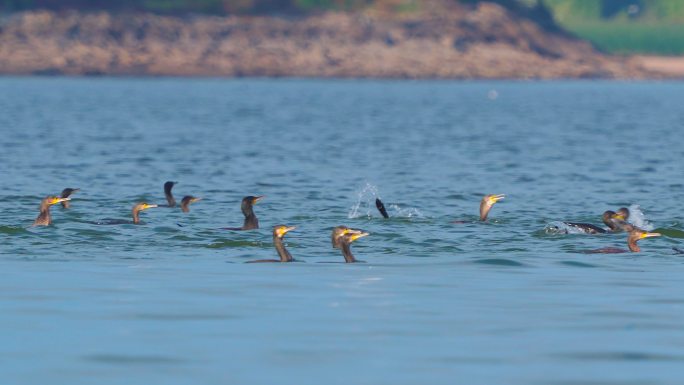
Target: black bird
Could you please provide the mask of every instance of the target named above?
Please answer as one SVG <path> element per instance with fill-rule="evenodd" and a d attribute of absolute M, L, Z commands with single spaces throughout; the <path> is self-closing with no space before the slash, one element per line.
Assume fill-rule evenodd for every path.
<path fill-rule="evenodd" d="M 222 228 L 228 230 L 236 230 L 234 231 L 247 230 L 258 229 L 259 227 L 258 220 L 253 210 L 253 205 L 265 197 L 263 196 L 247 196 L 242 199 L 241 210 L 245 218 L 244 221 L 243 226 L 239 228 Z"/>
<path fill-rule="evenodd" d="M 602 221 L 608 228 L 608 230 L 602 228 L 594 225 L 586 223 L 562 222 L 567 225 L 582 231 L 588 234 L 601 234 L 609 232 L 618 232 L 623 231 L 626 225 L 628 225 L 626 221 L 629 216 L 629 210 L 626 208 L 620 208 L 617 213 L 610 210 L 604 212 L 602 216 Z"/>
<path fill-rule="evenodd" d="M 181 201 L 181 207 L 182 211 L 186 213 L 190 211 L 189 209 L 189 205 L 196 202 L 201 200 L 203 198 L 199 198 L 192 196 L 184 196 Z"/>
<path fill-rule="evenodd" d="M 270 259 L 249 261 L 246 263 L 260 263 L 283 262 L 291 262 L 295 261 L 283 243 L 284 236 L 290 231 L 291 231 L 297 228 L 293 226 L 278 225 L 273 227 L 273 240 L 274 246 L 280 258 L 279 260 L 274 259 Z"/>
<path fill-rule="evenodd" d="M 173 196 L 172 192 L 173 186 L 179 182 L 170 181 L 166 181 L 164 185 L 164 193 L 167 201 L 167 205 L 161 205 L 157 207 L 169 207 L 171 208 L 176 206 L 176 201 Z"/>
<path fill-rule="evenodd" d="M 63 198 L 70 198 L 71 195 L 76 192 L 80 190 L 79 188 L 65 188 L 61 193 L 60 197 Z M 70 208 L 70 204 L 69 200 L 66 200 L 61 202 L 62 207 L 66 209 Z"/>

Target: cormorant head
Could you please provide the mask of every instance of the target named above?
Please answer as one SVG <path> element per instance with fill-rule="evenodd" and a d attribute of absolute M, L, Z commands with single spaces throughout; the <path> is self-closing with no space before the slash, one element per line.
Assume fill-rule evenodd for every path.
<path fill-rule="evenodd" d="M 358 239 L 369 235 L 369 233 L 367 232 L 357 231 L 359 232 L 344 234 L 340 239 L 342 244 L 350 244 Z"/>
<path fill-rule="evenodd" d="M 61 193 L 61 197 L 63 198 L 67 198 L 74 193 L 80 190 L 79 188 L 65 188 Z"/>
<path fill-rule="evenodd" d="M 282 239 L 287 233 L 297 228 L 295 227 L 297 226 L 276 225 L 273 229 L 273 236 L 276 238 Z"/>
<path fill-rule="evenodd" d="M 159 206 L 155 204 L 150 204 L 143 202 L 139 203 L 134 206 L 134 211 L 142 211 L 151 208 L 155 208 Z"/>
<path fill-rule="evenodd" d="M 489 207 L 493 206 L 496 203 L 500 200 L 505 198 L 505 194 L 489 194 L 491 195 L 487 195 L 482 199 L 482 203 Z"/>
<path fill-rule="evenodd" d="M 164 191 L 166 194 L 170 194 L 172 189 L 174 185 L 178 183 L 178 182 L 171 181 L 167 181 L 164 185 Z"/>
<path fill-rule="evenodd" d="M 645 238 L 657 237 L 662 235 L 659 233 L 651 233 L 644 230 L 638 228 L 630 224 L 623 225 L 624 230 L 628 232 L 628 244 L 630 251 L 635 252 L 641 251 L 637 244 L 638 241 Z"/>
<path fill-rule="evenodd" d="M 359 234 L 363 231 L 350 228 L 344 225 L 333 228 L 331 237 L 332 243 L 333 248 L 339 248 L 342 237 L 348 234 Z"/>
<path fill-rule="evenodd" d="M 252 206 L 265 197 L 263 196 L 247 196 L 242 199 L 242 203 L 241 205 L 243 208 Z"/>
<path fill-rule="evenodd" d="M 607 224 L 608 225 L 613 219 L 617 219 L 616 216 L 617 215 L 614 211 L 610 210 L 608 210 L 603 213 L 602 218 L 603 222 Z"/>
<path fill-rule="evenodd" d="M 622 207 L 616 212 L 614 218 L 617 219 L 624 221 L 627 221 L 630 215 L 630 212 L 628 208 Z"/>
<path fill-rule="evenodd" d="M 184 196 L 181 201 L 181 205 L 188 205 L 196 202 L 202 200 L 202 198 L 191 196 Z"/>

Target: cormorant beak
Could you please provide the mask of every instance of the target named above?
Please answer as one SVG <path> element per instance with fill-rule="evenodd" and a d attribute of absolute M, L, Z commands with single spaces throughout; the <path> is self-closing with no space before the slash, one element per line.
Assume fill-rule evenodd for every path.
<path fill-rule="evenodd" d="M 67 197 L 68 198 L 55 198 L 49 203 L 52 205 L 60 203 L 65 201 L 69 201 L 72 199 Z"/>
<path fill-rule="evenodd" d="M 197 202 L 202 200 L 202 198 L 192 198 L 191 201 L 192 203 Z"/>
<path fill-rule="evenodd" d="M 639 238 L 640 239 L 652 237 L 657 237 L 662 235 L 659 233 L 642 233 Z"/>
<path fill-rule="evenodd" d="M 282 237 L 289 232 L 296 229 L 296 226 L 291 226 L 289 227 L 282 227 L 278 228 L 277 233 L 278 237 Z"/>
<path fill-rule="evenodd" d="M 351 239 L 351 241 L 355 241 L 355 240 L 369 235 L 369 233 L 365 232 L 357 232 L 359 233 L 355 233 L 350 237 Z"/>
<path fill-rule="evenodd" d="M 257 196 L 253 198 L 252 203 L 253 204 L 255 204 L 264 198 L 266 196 Z"/>
<path fill-rule="evenodd" d="M 347 228 L 342 231 L 342 235 L 351 234 L 359 234 L 363 233 L 363 231 L 355 229 L 349 228 Z"/>
<path fill-rule="evenodd" d="M 158 205 L 154 204 L 146 204 L 144 205 L 143 205 L 142 209 L 145 210 L 145 209 L 154 208 L 158 207 Z"/>
<path fill-rule="evenodd" d="M 614 213 L 613 218 L 616 219 L 624 221 L 625 219 L 625 217 L 623 215 L 619 214 L 615 214 Z"/>
<path fill-rule="evenodd" d="M 497 201 L 501 200 L 505 198 L 505 195 L 503 194 L 498 194 L 491 196 L 489 199 L 489 203 L 493 205 L 493 204 L 499 202 Z"/>

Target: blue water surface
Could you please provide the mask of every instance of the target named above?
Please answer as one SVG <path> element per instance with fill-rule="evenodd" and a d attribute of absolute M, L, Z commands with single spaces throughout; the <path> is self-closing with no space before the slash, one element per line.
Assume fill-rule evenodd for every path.
<path fill-rule="evenodd" d="M 550 82 L 546 83 L 240 79 L 0 78 L 0 329 L 0 383 L 5 384 L 591 384 L 680 384 L 684 375 L 684 255 L 676 255 L 672 247 L 684 248 L 684 87 L 679 83 Z M 599 224 L 602 211 L 631 205 L 640 225 L 667 235 L 640 241 L 642 253 L 584 254 L 585 250 L 626 246 L 626 234 L 590 235 L 549 233 L 550 225 L 566 220 Z M 177 208 L 157 208 L 142 212 L 143 225 L 95 225 L 104 218 L 128 219 L 134 202 L 165 203 L 161 185 L 168 180 L 179 181 L 173 193 L 203 197 L 186 215 Z M 366 264 L 341 264 L 342 255 L 330 245 L 330 228 L 343 223 L 372 233 L 354 243 L 353 252 Z M 52 207 L 53 227 L 30 227 L 42 197 L 79 186 L 70 210 Z M 271 238 L 271 227 L 279 223 L 298 226 L 285 240 L 298 264 L 244 264 L 250 260 L 276 257 Z M 219 229 L 241 225 L 240 200 L 245 195 L 266 195 L 255 207 L 262 228 L 247 233 Z M 486 224 L 476 221 L 480 198 L 488 193 L 505 193 L 507 198 L 494 207 Z M 372 203 L 377 195 L 383 199 L 392 218 L 382 219 Z"/>

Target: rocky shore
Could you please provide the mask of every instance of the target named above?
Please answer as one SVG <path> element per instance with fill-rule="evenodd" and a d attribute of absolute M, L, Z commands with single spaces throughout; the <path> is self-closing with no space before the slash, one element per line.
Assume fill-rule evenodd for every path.
<path fill-rule="evenodd" d="M 148 14 L 122 14 L 36 11 L 3 16 L 0 26 L 0 74 L 105 75 L 252 76 L 342 77 L 489 79 L 619 78 L 628 79 L 668 77 L 664 73 L 644 67 L 639 60 L 600 54 L 589 44 L 531 18 L 522 17 L 494 3 L 483 2 L 475 5 L 452 3 L 405 16 L 367 12 L 355 14 L 331 13 L 303 16 L 264 17 L 232 16 L 228 17 L 206 16 L 177 17 Z"/>

